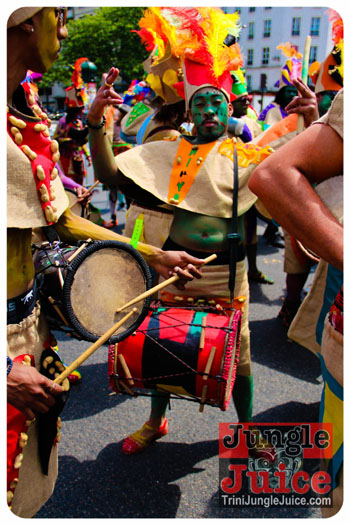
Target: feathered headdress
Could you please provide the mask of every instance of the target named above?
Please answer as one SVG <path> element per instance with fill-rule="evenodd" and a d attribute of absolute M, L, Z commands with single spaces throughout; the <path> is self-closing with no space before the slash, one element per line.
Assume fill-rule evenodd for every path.
<path fill-rule="evenodd" d="M 235 97 L 232 93 L 232 80 L 230 72 L 244 66 L 237 40 L 240 30 L 238 13 L 226 14 L 219 8 L 196 8 L 200 16 L 191 19 L 183 17 L 180 8 L 172 8 L 173 13 L 179 17 L 180 24 L 177 32 L 179 36 L 176 48 L 176 52 L 183 62 L 185 93 L 186 101 L 188 105 L 194 93 L 203 86 L 213 86 L 221 90 L 226 96 L 228 101 Z"/>
<path fill-rule="evenodd" d="M 315 93 L 317 93 L 328 90 L 333 91 L 339 91 L 343 86 L 344 69 L 343 68 L 343 40 L 344 32 L 343 21 L 339 14 L 335 10 L 329 9 L 327 12 L 329 20 L 332 24 L 332 38 L 334 45 L 332 50 L 323 63 L 316 61 L 311 64 L 309 70 L 309 75 L 315 86 Z"/>
<path fill-rule="evenodd" d="M 239 47 L 236 41 L 240 31 L 238 13 L 226 14 L 219 8 L 166 7 L 168 8 L 149 8 L 140 22 L 140 28 L 139 34 L 147 48 L 152 51 L 151 58 L 148 62 L 149 72 L 153 76 L 156 66 L 162 66 L 163 71 L 158 73 L 158 78 L 146 77 L 152 88 L 157 92 L 154 86 L 158 80 L 158 92 L 165 84 L 182 97 L 189 101 L 194 92 L 204 85 L 212 85 L 221 89 L 230 97 L 232 80 L 229 71 L 238 69 L 243 64 Z M 172 62 L 168 69 L 163 69 Z M 184 83 L 181 79 L 184 74 Z"/>
<path fill-rule="evenodd" d="M 140 81 L 134 78 L 128 88 L 124 93 L 123 99 L 123 103 L 131 106 L 145 99 L 150 93 L 150 89 L 147 85 L 145 81 Z"/>
<path fill-rule="evenodd" d="M 276 86 L 280 89 L 289 85 L 293 85 L 293 80 L 296 78 L 301 76 L 302 68 L 302 64 L 301 60 L 303 55 L 296 50 L 290 42 L 286 42 L 288 43 L 283 43 L 276 47 L 276 49 L 280 49 L 287 58 L 285 63 L 280 72 L 280 79 L 276 82 Z"/>
<path fill-rule="evenodd" d="M 151 52 L 150 56 L 144 63 L 145 70 L 148 74 L 146 79 L 152 90 L 166 102 L 170 104 L 178 102 L 183 98 L 173 86 L 183 81 L 182 68 L 182 62 L 177 51 L 177 47 L 179 40 L 179 17 L 173 12 L 172 8 L 168 8 L 150 7 L 145 11 L 143 16 L 139 22 L 140 30 L 135 31 L 140 37 L 147 50 Z M 192 8 L 183 8 L 184 17 L 193 18 L 199 16 L 198 11 Z"/>
<path fill-rule="evenodd" d="M 231 71 L 231 75 L 233 82 L 232 88 L 232 92 L 237 98 L 248 94 L 247 86 L 245 76 L 245 70 L 241 68 L 235 71 Z"/>
<path fill-rule="evenodd" d="M 66 90 L 66 94 L 65 105 L 69 108 L 75 107 L 80 108 L 88 105 L 88 97 L 81 73 L 81 67 L 84 62 L 88 62 L 88 58 L 84 57 L 77 59 L 73 67 L 73 71 L 71 79 L 73 85 L 68 87 Z"/>

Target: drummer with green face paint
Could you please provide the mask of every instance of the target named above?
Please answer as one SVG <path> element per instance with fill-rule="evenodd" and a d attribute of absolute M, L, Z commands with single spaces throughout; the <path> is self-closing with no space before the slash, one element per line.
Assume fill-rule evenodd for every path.
<path fill-rule="evenodd" d="M 214 88 L 206 87 L 196 92 L 191 101 L 191 112 L 193 122 L 198 134 L 197 141 L 207 141 L 209 142 L 218 138 L 221 136 L 227 131 L 228 117 L 232 115 L 232 103 L 228 104 L 225 95 L 219 90 Z"/>
<path fill-rule="evenodd" d="M 240 356 L 233 394 L 233 398 L 239 421 L 250 421 L 252 417 L 252 399 L 253 387 L 251 370 L 248 319 L 249 288 L 245 263 L 243 215 L 257 200 L 247 188 L 249 177 L 255 166 L 270 154 L 271 148 L 261 148 L 248 144 L 235 144 L 235 140 L 227 137 L 228 118 L 232 115 L 232 80 L 229 69 L 215 85 L 206 65 L 192 62 L 186 59 L 184 63 L 184 89 L 186 102 L 194 124 L 195 132 L 192 136 L 181 136 L 173 140 L 144 144 L 124 153 L 113 159 L 105 147 L 106 142 L 103 134 L 96 131 L 91 132 L 90 143 L 93 161 L 97 178 L 108 184 L 117 184 L 126 195 L 141 205 L 171 204 L 174 210 L 174 217 L 168 238 L 163 246 L 165 250 L 180 249 L 202 258 L 216 252 L 217 259 L 202 269 L 202 282 L 190 283 L 181 294 L 172 287 L 167 287 L 160 296 L 164 301 L 182 307 L 196 304 L 204 299 L 223 308 L 242 307 L 242 322 Z M 151 415 L 143 427 L 124 440 L 123 449 L 124 454 L 133 454 L 143 451 L 151 442 L 168 433 L 166 410 L 169 399 L 168 394 L 157 393 L 152 399 Z M 234 301 L 230 300 L 229 279 L 229 237 L 232 232 L 239 235 L 235 268 Z M 234 177 L 234 151 L 236 147 L 238 156 L 238 167 L 237 232 L 232 230 L 232 208 Z M 102 113 L 104 98 L 100 92 L 89 111 L 92 118 Z"/>

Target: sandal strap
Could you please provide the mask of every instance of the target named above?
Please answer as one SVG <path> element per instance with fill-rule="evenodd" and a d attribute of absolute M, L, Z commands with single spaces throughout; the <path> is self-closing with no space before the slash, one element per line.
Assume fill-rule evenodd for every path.
<path fill-rule="evenodd" d="M 146 446 L 155 439 L 154 436 L 150 437 L 146 437 L 141 434 L 145 430 L 150 430 L 155 431 L 156 429 L 155 428 L 150 426 L 148 423 L 144 423 L 144 424 L 141 429 L 138 430 L 129 436 L 129 439 L 131 439 L 138 443 L 138 444 L 142 446 Z"/>

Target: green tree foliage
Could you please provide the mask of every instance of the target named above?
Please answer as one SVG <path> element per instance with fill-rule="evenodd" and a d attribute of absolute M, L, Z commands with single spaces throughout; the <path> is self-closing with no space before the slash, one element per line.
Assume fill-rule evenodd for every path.
<path fill-rule="evenodd" d="M 103 73 L 108 71 L 112 66 L 118 67 L 124 80 L 128 83 L 134 78 L 143 79 L 144 71 L 142 64 L 149 54 L 141 43 L 139 35 L 131 31 L 139 29 L 138 23 L 145 9 L 138 7 L 102 7 L 95 10 L 95 14 L 71 21 L 67 24 L 68 32 L 68 38 L 62 42 L 62 49 L 59 58 L 48 73 L 44 75 L 40 87 L 52 86 L 55 81 L 65 86 L 70 85 L 74 62 L 81 57 L 86 57 L 97 66 L 98 74 L 97 82 L 98 84 Z"/>

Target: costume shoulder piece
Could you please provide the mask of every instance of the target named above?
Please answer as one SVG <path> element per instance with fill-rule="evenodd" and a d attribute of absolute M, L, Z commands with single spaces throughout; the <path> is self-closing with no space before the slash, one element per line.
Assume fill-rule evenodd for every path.
<path fill-rule="evenodd" d="M 298 114 L 291 114 L 272 125 L 252 141 L 255 145 L 262 146 L 269 145 L 274 151 L 278 149 L 283 145 L 296 136 Z"/>
<path fill-rule="evenodd" d="M 337 134 L 343 139 L 343 88 L 338 93 L 334 99 L 329 111 L 313 124 L 322 123 L 326 124 L 332 127 Z"/>
<path fill-rule="evenodd" d="M 164 202 L 191 212 L 229 219 L 232 215 L 233 172 L 233 156 L 234 142 L 230 139 L 224 139 L 207 144 L 195 144 L 183 138 L 169 141 L 156 142 L 139 146 L 120 155 L 115 159 L 118 167 L 122 173 L 136 184 Z M 238 215 L 243 215 L 254 203 L 257 197 L 248 189 L 248 180 L 255 166 L 272 151 L 269 147 L 263 148 L 243 144 L 238 147 L 239 182 Z"/>
<path fill-rule="evenodd" d="M 153 109 L 149 106 L 143 103 L 144 102 L 139 102 L 133 106 L 129 112 L 123 118 L 121 122 L 121 130 L 124 135 L 129 136 L 136 136 L 142 124 L 149 116 L 153 114 Z"/>
<path fill-rule="evenodd" d="M 58 142 L 50 140 L 47 116 L 43 113 L 38 105 L 33 102 L 32 108 L 36 116 L 31 117 L 19 112 L 12 107 L 8 107 L 7 116 L 7 228 L 30 228 L 46 226 L 55 223 L 68 206 L 68 200 L 55 165 L 59 159 Z"/>

